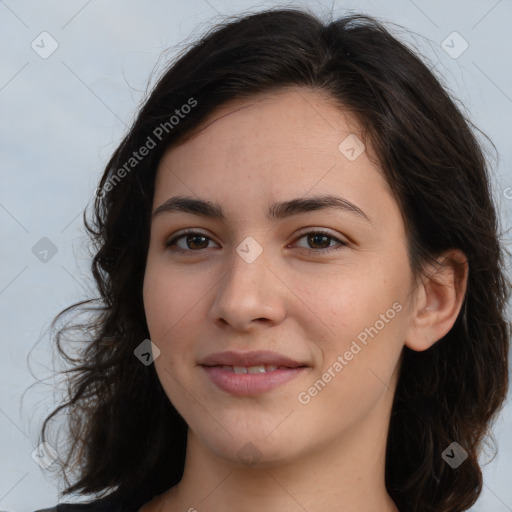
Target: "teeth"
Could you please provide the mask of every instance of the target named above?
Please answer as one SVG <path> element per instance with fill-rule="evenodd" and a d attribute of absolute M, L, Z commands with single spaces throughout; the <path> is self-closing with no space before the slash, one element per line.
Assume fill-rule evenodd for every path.
<path fill-rule="evenodd" d="M 232 366 L 225 365 L 221 367 L 224 370 L 231 371 L 237 374 L 245 374 L 249 373 L 253 374 L 264 373 L 271 371 L 274 371 L 279 368 L 274 365 L 262 365 L 246 367 Z M 284 369 L 286 367 L 278 367 Z"/>
<path fill-rule="evenodd" d="M 252 366 L 247 368 L 247 372 L 255 374 L 256 373 L 265 373 L 266 371 L 265 366 Z"/>

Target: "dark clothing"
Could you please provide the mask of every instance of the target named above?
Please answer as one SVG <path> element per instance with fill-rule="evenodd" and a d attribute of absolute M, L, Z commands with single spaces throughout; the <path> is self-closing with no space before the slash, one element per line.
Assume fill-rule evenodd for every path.
<path fill-rule="evenodd" d="M 91 502 L 83 503 L 67 503 L 59 504 L 54 507 L 36 510 L 35 512 L 137 512 L 146 503 L 142 503 L 132 500 L 128 503 L 122 502 L 118 499 L 113 499 L 107 496 L 106 498 L 102 498 Z"/>

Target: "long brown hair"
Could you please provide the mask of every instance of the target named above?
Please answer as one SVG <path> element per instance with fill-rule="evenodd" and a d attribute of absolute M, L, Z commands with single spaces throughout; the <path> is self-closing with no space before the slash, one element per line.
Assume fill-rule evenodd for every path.
<path fill-rule="evenodd" d="M 105 168 L 95 200 L 92 219 L 83 218 L 95 250 L 92 269 L 100 297 L 73 305 L 58 314 L 51 326 L 78 307 L 88 314 L 86 321 L 60 327 L 55 337 L 58 350 L 68 363 L 69 397 L 44 420 L 40 440 L 44 440 L 49 421 L 61 411 L 68 412 L 68 453 L 60 468 L 68 485 L 68 471 L 79 476 L 63 493 L 110 495 L 121 502 L 142 504 L 179 482 L 183 474 L 187 426 L 162 389 L 153 365 L 145 366 L 134 356 L 134 349 L 149 336 L 143 307 L 142 288 L 150 231 L 150 219 L 156 168 L 165 149 L 183 140 L 208 114 L 226 102 L 294 85 L 322 91 L 357 118 L 401 209 L 407 231 L 411 268 L 418 275 L 423 264 L 451 248 L 463 250 L 469 261 L 468 287 L 462 309 L 451 331 L 428 350 L 416 353 L 406 347 L 391 415 L 386 460 L 386 487 L 400 509 L 412 512 L 452 512 L 466 510 L 477 500 L 482 488 L 482 473 L 477 459 L 482 443 L 506 396 L 509 329 L 505 314 L 510 285 L 506 279 L 496 209 L 491 196 L 488 166 L 474 128 L 430 70 L 417 55 L 374 18 L 353 14 L 325 23 L 308 11 L 278 8 L 230 19 L 210 30 L 167 68 L 139 111 L 138 116 Z M 454 440 L 468 452 L 468 459 L 455 470 L 442 459 L 442 453 Z M 68 356 L 61 343 L 63 334 L 72 332 L 87 343 L 79 358 Z M 152 145 L 147 155 L 134 161 L 134 151 Z"/>

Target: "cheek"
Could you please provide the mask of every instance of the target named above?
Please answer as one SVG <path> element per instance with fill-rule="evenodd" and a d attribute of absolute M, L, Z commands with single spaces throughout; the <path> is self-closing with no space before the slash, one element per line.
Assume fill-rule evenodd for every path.
<path fill-rule="evenodd" d="M 331 335 L 331 343 L 324 344 L 322 365 L 318 373 L 310 384 L 313 387 L 302 390 L 307 394 L 318 395 L 310 399 L 315 405 L 309 410 L 312 414 L 309 421 L 314 421 L 313 407 L 317 412 L 318 417 L 325 421 L 325 410 L 331 418 L 340 418 L 332 421 L 331 425 L 333 436 L 341 423 L 347 427 L 354 424 L 372 410 L 389 392 L 392 377 L 396 369 L 403 345 L 404 327 L 406 320 L 405 306 L 387 288 L 376 282 L 373 287 L 363 292 L 359 287 L 349 298 L 337 299 L 338 309 L 331 310 L 333 331 Z"/>
<path fill-rule="evenodd" d="M 182 375 L 183 369 L 194 363 L 197 346 L 201 336 L 200 331 L 201 323 L 198 318 L 206 318 L 207 314 L 204 304 L 205 295 L 211 286 L 197 284 L 185 273 L 175 268 L 171 269 L 167 263 L 158 261 L 157 257 L 152 261 L 148 261 L 143 287 L 143 298 L 147 324 L 151 340 L 160 350 L 160 356 L 155 361 L 156 370 L 167 391 L 171 392 L 175 384 L 174 375 L 181 381 L 185 381 L 188 375 Z"/>
<path fill-rule="evenodd" d="M 167 296 L 163 293 L 162 283 L 157 280 L 149 268 L 146 272 L 143 285 L 143 298 L 145 314 L 149 332 L 153 341 L 156 342 L 156 340 L 161 338 L 163 325 L 162 322 L 165 317 L 164 312 L 167 307 L 166 302 L 168 300 Z"/>
<path fill-rule="evenodd" d="M 371 378 L 370 368 L 385 380 L 389 379 L 394 369 L 403 345 L 405 329 L 408 319 L 406 308 L 406 301 L 410 283 L 408 271 L 398 272 L 399 268 L 408 269 L 406 262 L 402 268 L 395 263 L 389 263 L 388 260 L 374 263 L 363 272 L 346 274 L 337 281 L 333 281 L 329 293 L 325 294 L 321 303 L 320 315 L 330 327 L 329 336 L 331 343 L 325 344 L 323 366 L 327 369 L 335 363 L 338 354 L 349 360 L 344 374 L 356 380 Z"/>
<path fill-rule="evenodd" d="M 373 274 L 369 272 L 335 277 L 331 280 L 329 288 L 325 288 L 321 294 L 309 294 L 310 303 L 315 304 L 320 317 L 325 319 L 327 324 L 331 327 L 331 335 L 344 338 L 354 335 L 379 319 L 379 315 L 391 308 L 394 302 L 400 299 L 400 295 L 397 291 L 401 286 L 390 286 L 391 277 L 383 278 L 381 272 L 377 271 Z"/>
<path fill-rule="evenodd" d="M 160 265 L 154 261 L 157 258 L 149 258 L 147 266 L 143 286 L 143 296 L 144 306 L 148 328 L 152 339 L 157 345 L 164 344 L 169 332 L 173 325 L 177 323 L 180 317 L 183 316 L 188 303 L 187 296 L 188 287 L 183 286 L 179 280 L 179 276 L 170 274 L 164 265 Z M 175 292 L 179 289 L 179 293 Z"/>
<path fill-rule="evenodd" d="M 190 312 L 197 301 L 192 299 L 187 292 L 190 288 L 180 281 L 179 275 L 174 272 L 172 273 L 162 265 L 155 264 L 155 261 L 148 260 L 143 286 L 143 296 L 146 319 L 151 341 L 160 349 L 160 356 L 154 360 L 155 369 L 159 379 L 167 395 L 173 404 L 179 403 L 180 389 L 178 382 L 183 382 L 184 378 L 180 373 L 184 367 L 184 359 L 191 356 L 191 352 L 187 346 L 187 338 L 193 331 Z"/>

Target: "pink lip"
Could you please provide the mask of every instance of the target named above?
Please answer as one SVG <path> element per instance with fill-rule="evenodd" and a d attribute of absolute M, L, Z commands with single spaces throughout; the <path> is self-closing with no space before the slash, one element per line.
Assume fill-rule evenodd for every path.
<path fill-rule="evenodd" d="M 305 367 L 285 368 L 258 374 L 237 374 L 229 370 L 224 369 L 220 366 L 202 366 L 213 383 L 222 390 L 231 394 L 241 396 L 247 396 L 259 394 L 267 392 L 289 381 L 297 376 L 305 370 Z"/>
<path fill-rule="evenodd" d="M 298 362 L 288 357 L 272 351 L 256 351 L 244 352 L 226 351 L 212 354 L 203 359 L 199 364 L 203 366 L 253 366 L 264 365 L 285 366 L 289 368 L 296 368 L 309 365 L 306 363 Z"/>
<path fill-rule="evenodd" d="M 258 351 L 244 352 L 226 351 L 212 354 L 208 356 L 199 363 L 213 383 L 220 389 L 233 395 L 248 396 L 267 392 L 293 379 L 309 367 L 309 364 L 299 362 L 273 351 Z M 240 374 L 222 368 L 222 366 L 236 366 L 240 367 L 261 366 L 277 366 L 277 370 L 254 374 L 250 373 Z"/>

